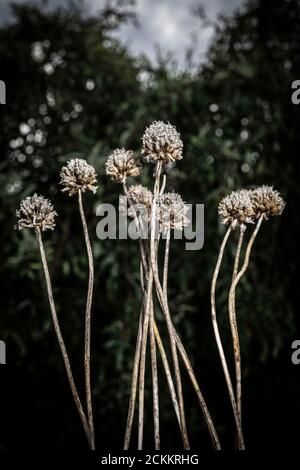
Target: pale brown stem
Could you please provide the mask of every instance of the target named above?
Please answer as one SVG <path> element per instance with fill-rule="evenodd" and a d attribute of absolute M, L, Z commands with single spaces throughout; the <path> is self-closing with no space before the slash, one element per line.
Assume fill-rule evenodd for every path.
<path fill-rule="evenodd" d="M 150 345 L 151 361 L 152 379 L 153 401 L 153 412 L 154 430 L 155 450 L 160 450 L 160 434 L 159 411 L 159 403 L 158 382 L 157 363 L 156 346 L 154 328 L 154 317 L 153 296 L 151 300 L 150 313 Z"/>
<path fill-rule="evenodd" d="M 86 436 L 91 448 L 90 432 L 88 424 L 77 390 L 73 376 L 71 366 L 61 331 L 56 311 L 51 282 L 47 261 L 45 252 L 43 244 L 41 232 L 38 226 L 35 231 L 39 247 L 44 273 L 47 290 L 48 297 L 52 319 L 54 328 L 62 355 L 67 376 L 71 390 L 73 398 L 79 414 Z"/>
<path fill-rule="evenodd" d="M 190 449 L 186 425 L 183 395 L 180 371 L 173 326 L 167 302 L 165 301 L 159 279 L 157 268 L 157 260 L 155 246 L 155 227 L 156 205 L 159 194 L 159 189 L 161 169 L 161 164 L 158 162 L 156 169 L 156 174 L 153 195 L 151 214 L 150 250 L 150 268 L 155 285 L 157 291 L 161 290 L 160 294 L 163 301 L 163 311 L 167 326 L 169 337 L 172 355 L 173 364 L 175 375 L 176 386 L 180 412 L 181 427 L 184 449 Z"/>
<path fill-rule="evenodd" d="M 152 271 L 149 274 L 146 295 L 146 301 L 142 329 L 141 346 L 140 350 L 139 367 L 139 409 L 138 432 L 138 449 L 142 451 L 143 445 L 144 419 L 144 400 L 145 378 L 145 369 L 148 331 L 150 322 L 150 338 L 151 360 L 152 375 L 153 395 L 153 407 L 154 427 L 155 445 L 156 449 L 160 449 L 159 416 L 158 385 L 156 350 L 153 323 L 154 319 L 150 320 L 153 315 L 153 276 Z M 142 261 L 145 270 L 147 271 L 146 256 L 142 241 L 139 237 L 139 242 Z M 138 229 L 139 226 L 139 221 L 135 210 L 133 210 L 134 220 Z M 123 184 L 123 189 L 126 196 L 128 195 L 128 190 L 125 181 Z M 141 281 L 143 284 L 143 275 L 141 275 Z"/>
<path fill-rule="evenodd" d="M 177 332 L 175 330 L 175 337 L 177 346 L 180 354 L 189 376 L 194 389 L 201 409 L 209 431 L 215 449 L 221 450 L 221 446 L 218 435 L 211 416 L 200 388 L 190 361 L 187 354 L 182 342 Z"/>
<path fill-rule="evenodd" d="M 202 394 L 198 383 L 191 364 L 187 354 L 180 338 L 173 324 L 176 344 L 185 366 L 198 399 L 199 404 L 203 414 L 209 430 L 212 440 L 214 447 L 220 451 L 221 447 L 217 432 L 207 406 L 204 398 Z M 168 265 L 169 257 L 169 252 L 170 232 L 168 232 L 166 241 L 164 263 L 163 292 L 166 302 L 168 301 L 167 296 Z M 162 305 L 161 299 L 159 299 L 161 304 Z"/>
<path fill-rule="evenodd" d="M 129 449 L 133 422 L 136 402 L 137 390 L 138 379 L 140 359 L 141 345 L 142 340 L 142 336 L 143 314 L 142 316 L 143 308 L 143 302 L 142 304 L 139 321 L 138 333 L 136 343 L 132 373 L 131 382 L 131 389 L 129 405 L 125 434 L 124 443 L 123 447 L 125 451 Z"/>
<path fill-rule="evenodd" d="M 235 259 L 235 263 L 231 286 L 230 289 L 228 299 L 228 305 L 231 328 L 233 340 L 235 358 L 236 370 L 237 404 L 241 428 L 242 426 L 242 399 L 241 376 L 241 361 L 238 331 L 236 319 L 236 309 L 235 302 L 236 288 L 240 280 L 245 273 L 248 267 L 252 248 L 254 242 L 264 217 L 263 214 L 259 219 L 246 248 L 245 256 L 242 268 L 238 273 L 239 259 L 244 232 L 245 230 L 241 228 L 239 240 Z"/>
<path fill-rule="evenodd" d="M 167 299 L 167 295 L 168 275 L 168 268 L 169 260 L 170 240 L 170 226 L 167 231 L 166 237 L 165 248 L 164 262 L 163 277 L 163 291 L 166 298 Z"/>
<path fill-rule="evenodd" d="M 220 268 L 224 253 L 224 250 L 231 232 L 233 228 L 229 227 L 224 236 L 220 249 L 217 261 L 212 280 L 211 287 L 211 313 L 214 332 L 216 341 L 223 370 L 231 402 L 238 435 L 238 445 L 239 449 L 244 449 L 244 442 L 242 430 L 240 424 L 238 411 L 236 403 L 235 396 L 231 380 L 223 347 L 220 335 L 216 314 L 216 303 L 215 299 L 216 285 Z"/>
<path fill-rule="evenodd" d="M 148 283 L 146 293 L 146 303 L 144 313 L 143 325 L 142 332 L 142 338 L 140 358 L 139 383 L 139 405 L 138 428 L 138 450 L 142 450 L 143 448 L 144 417 L 144 403 L 145 381 L 145 368 L 146 356 L 147 340 L 151 306 L 153 287 L 153 274 L 150 268 Z"/>
<path fill-rule="evenodd" d="M 171 397 L 174 408 L 175 413 L 180 427 L 181 425 L 180 420 L 179 407 L 175 389 L 172 377 L 168 360 L 163 344 L 155 319 L 154 320 L 153 324 L 155 337 L 162 361 Z M 141 284 L 142 291 L 144 292 L 145 286 L 143 280 Z M 146 271 L 146 279 L 148 279 L 148 274 Z M 143 274 L 141 277 L 142 280 L 145 279 Z M 141 265 L 142 267 L 142 262 Z"/>
<path fill-rule="evenodd" d="M 161 196 L 164 192 L 166 184 L 166 175 L 164 174 L 162 179 L 162 183 L 159 194 Z"/>
<path fill-rule="evenodd" d="M 140 331 L 139 339 L 137 342 L 133 371 L 133 375 L 131 389 L 131 395 L 129 407 L 127 423 L 124 444 L 124 449 L 128 449 L 129 445 L 133 420 L 135 406 L 137 385 L 140 356 L 142 332 Z M 154 318 L 153 324 L 155 339 L 158 346 L 161 357 L 172 401 L 177 419 L 180 427 L 180 422 L 179 407 L 173 382 L 167 357 L 156 323 Z M 140 276 L 141 282 L 141 287 L 145 296 L 145 278 L 148 282 L 149 276 L 147 258 L 145 247 L 141 239 L 139 243 L 141 255 Z M 133 211 L 135 223 L 138 228 L 139 225 L 139 221 L 135 211 Z M 127 186 L 124 182 L 123 187 L 125 195 L 127 195 Z M 141 317 L 140 318 L 140 328 L 142 328 Z"/>
<path fill-rule="evenodd" d="M 94 273 L 94 266 L 92 249 L 89 237 L 88 229 L 83 206 L 81 190 L 78 190 L 78 198 L 79 208 L 83 229 L 87 253 L 88 258 L 89 274 L 85 318 L 85 328 L 84 351 L 84 360 L 85 382 L 86 399 L 88 420 L 91 438 L 91 448 L 95 451 L 95 440 L 94 431 L 93 412 L 92 403 L 91 382 L 90 361 L 91 349 L 91 312 L 93 295 Z"/>
<path fill-rule="evenodd" d="M 233 346 L 235 362 L 236 386 L 236 399 L 240 422 L 241 429 L 242 427 L 242 399 L 241 376 L 241 356 L 238 329 L 236 316 L 235 299 L 235 290 L 233 290 L 231 298 L 228 302 L 229 313 L 229 317 Z M 232 285 L 237 275 L 238 271 L 241 249 L 243 241 L 246 225 L 241 225 L 240 227 L 238 244 L 235 256 L 233 273 L 231 286 Z"/>
<path fill-rule="evenodd" d="M 233 292 L 235 288 L 236 289 L 237 285 L 246 271 L 248 267 L 252 248 L 256 237 L 261 225 L 264 218 L 263 214 L 259 219 L 248 243 L 246 250 L 243 264 L 241 269 L 238 273 L 232 285 L 230 290 Z"/>
<path fill-rule="evenodd" d="M 181 426 L 180 419 L 180 415 L 178 402 L 175 389 L 169 364 L 162 340 L 156 323 L 154 319 L 154 329 L 155 337 L 162 361 L 165 372 L 168 385 L 173 405 L 179 426 L 180 428 Z"/>

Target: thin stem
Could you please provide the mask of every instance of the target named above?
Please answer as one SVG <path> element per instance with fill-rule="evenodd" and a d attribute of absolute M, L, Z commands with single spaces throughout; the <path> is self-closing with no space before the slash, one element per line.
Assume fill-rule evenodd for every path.
<path fill-rule="evenodd" d="M 150 268 L 152 272 L 152 276 L 154 279 L 156 290 L 161 290 L 161 296 L 163 300 L 163 311 L 167 325 L 172 355 L 173 364 L 175 375 L 176 386 L 179 405 L 182 436 L 184 448 L 189 449 L 190 448 L 187 431 L 186 424 L 183 395 L 180 371 L 173 326 L 167 302 L 165 302 L 162 289 L 159 281 L 159 277 L 157 267 L 157 259 L 155 247 L 155 227 L 156 205 L 159 194 L 159 188 L 161 169 L 161 164 L 158 162 L 156 169 L 156 174 L 153 194 L 153 198 L 151 212 L 151 221 L 150 244 Z"/>
<path fill-rule="evenodd" d="M 241 269 L 238 273 L 232 285 L 230 290 L 233 291 L 236 289 L 237 285 L 246 271 L 248 267 L 251 253 L 253 245 L 254 242 L 261 225 L 264 218 L 264 214 L 262 214 L 259 219 L 256 225 L 256 227 L 252 234 L 252 235 L 248 243 L 246 250 L 243 264 Z"/>
<path fill-rule="evenodd" d="M 168 268 L 169 260 L 170 240 L 170 227 L 168 227 L 166 238 L 165 247 L 164 263 L 163 278 L 163 291 L 166 298 L 167 300 L 167 295 L 168 275 Z"/>
<path fill-rule="evenodd" d="M 232 293 L 231 298 L 230 295 L 228 299 L 229 319 L 230 323 L 234 354 L 235 362 L 236 388 L 236 399 L 240 422 L 241 427 L 242 429 L 242 418 L 241 420 L 242 406 L 241 395 L 242 391 L 241 386 L 241 356 L 238 329 L 236 316 L 235 299 L 235 289 Z M 240 227 L 238 244 L 235 256 L 233 273 L 232 276 L 232 285 L 238 273 L 239 262 L 242 244 L 246 227 L 245 225 L 241 225 Z"/>
<path fill-rule="evenodd" d="M 236 288 L 240 280 L 248 268 L 251 252 L 254 242 L 263 220 L 264 215 L 261 215 L 249 241 L 246 250 L 244 261 L 241 270 L 237 273 L 238 269 L 240 253 L 244 232 L 245 230 L 241 228 L 239 240 L 236 254 L 235 263 L 228 299 L 228 305 L 234 349 L 236 370 L 236 384 L 237 404 L 240 422 L 240 426 L 242 429 L 242 399 L 241 376 L 241 361 L 238 331 L 236 319 L 236 313 L 235 300 Z"/>
<path fill-rule="evenodd" d="M 123 182 L 123 189 L 124 193 L 128 199 L 130 205 L 133 211 L 133 216 L 135 224 L 137 228 L 137 229 L 142 228 L 142 226 L 139 221 L 139 219 L 135 210 L 134 205 L 133 205 L 128 197 L 128 190 L 126 182 Z M 143 239 L 142 241 L 140 237 L 139 239 L 139 243 L 141 258 L 143 266 L 144 271 L 146 272 L 148 268 L 147 267 L 146 255 L 145 250 L 143 243 Z"/>
<path fill-rule="evenodd" d="M 163 176 L 161 188 L 159 193 L 160 197 L 164 192 L 166 184 L 166 175 L 164 174 Z"/>
<path fill-rule="evenodd" d="M 148 330 L 150 318 L 150 313 L 152 297 L 153 287 L 153 274 L 151 269 L 150 269 L 148 282 L 146 294 L 146 303 L 144 313 L 141 348 L 140 359 L 139 384 L 139 408 L 138 431 L 138 450 L 143 450 L 143 442 L 144 420 L 144 403 L 145 381 L 145 371 L 146 353 Z"/>
<path fill-rule="evenodd" d="M 78 190 L 78 198 L 79 208 L 83 229 L 88 259 L 89 271 L 89 275 L 87 296 L 85 316 L 85 329 L 84 352 L 85 389 L 86 393 L 87 414 L 91 438 L 91 448 L 95 450 L 94 424 L 93 419 L 92 399 L 91 388 L 90 358 L 91 342 L 91 313 L 93 293 L 94 275 L 94 268 L 92 248 L 89 237 L 87 224 L 83 207 L 81 190 Z"/>
<path fill-rule="evenodd" d="M 132 376 L 133 374 L 131 389 L 131 395 L 129 407 L 127 423 L 124 444 L 124 449 L 128 449 L 129 445 L 133 420 L 136 397 L 138 375 L 138 371 L 140 360 L 142 336 L 142 321 L 140 316 L 139 333 L 136 350 L 133 371 Z M 179 408 L 175 390 L 166 353 L 163 346 L 155 320 L 153 322 L 155 339 L 158 346 L 166 376 L 175 413 L 180 427 L 180 421 Z M 146 297 L 145 288 L 145 278 L 148 283 L 149 276 L 149 272 L 147 260 L 146 248 L 142 240 L 139 239 L 139 243 L 141 256 L 140 274 L 141 287 Z M 136 226 L 139 227 L 139 221 L 135 211 L 133 211 L 134 218 Z M 125 183 L 124 182 L 123 187 L 125 195 L 129 194 Z"/>
<path fill-rule="evenodd" d="M 219 450 L 221 449 L 220 442 L 212 419 L 196 378 L 191 364 L 187 354 L 180 338 L 173 324 L 174 333 L 177 347 L 181 356 L 197 396 L 199 404 L 203 414 L 209 430 L 213 443 L 214 447 Z M 168 233 L 165 250 L 164 266 L 164 270 L 163 285 L 164 285 L 163 292 L 164 296 L 167 302 L 167 287 L 168 271 L 169 249 L 169 243 L 167 243 L 170 239 L 170 233 Z"/>
<path fill-rule="evenodd" d="M 160 450 L 160 435 L 159 412 L 159 403 L 158 382 L 157 363 L 156 346 L 154 328 L 154 319 L 153 296 L 151 300 L 150 313 L 150 343 L 151 361 L 152 379 L 153 401 L 153 410 L 154 432 L 155 446 L 155 450 Z"/>
<path fill-rule="evenodd" d="M 55 331 L 65 366 L 67 376 L 71 390 L 73 398 L 79 414 L 86 436 L 90 446 L 91 447 L 89 426 L 78 394 L 73 375 L 69 359 L 66 348 L 60 328 L 57 315 L 56 310 L 50 276 L 45 252 L 43 244 L 41 232 L 38 226 L 35 231 L 38 243 L 43 267 L 47 290 L 48 297 L 52 319 Z"/>
<path fill-rule="evenodd" d="M 173 381 L 167 356 L 161 338 L 155 319 L 154 320 L 153 325 L 154 329 L 155 339 L 159 350 L 167 381 L 175 413 L 180 427 L 181 427 L 179 410 L 179 406 Z M 145 286 L 144 288 L 144 282 L 140 284 L 144 292 Z M 146 279 L 148 279 L 148 272 L 146 272 Z M 140 277 L 144 280 L 144 275 Z"/>
<path fill-rule="evenodd" d="M 149 324 L 151 320 L 151 310 L 153 310 L 153 276 L 151 271 L 148 278 L 148 283 L 146 293 L 146 298 L 142 328 L 139 364 L 139 408 L 138 431 L 138 449 L 142 451 L 143 445 L 144 419 L 144 404 L 145 382 L 145 366 L 146 360 L 147 340 Z M 152 367 L 153 393 L 153 406 L 155 434 L 155 444 L 159 450 L 159 417 L 158 396 L 157 373 L 157 365 L 155 370 L 156 355 L 154 335 L 150 330 L 151 363 Z M 145 272 L 147 269 L 146 256 L 142 241 L 139 237 L 139 243 L 142 262 Z M 139 222 L 138 217 L 134 208 L 129 201 L 130 204 L 133 208 L 133 215 L 136 226 L 139 227 Z M 125 181 L 123 184 L 124 195 L 128 196 L 128 191 L 126 183 Z M 144 280 L 141 275 L 141 283 L 143 284 Z"/>
<path fill-rule="evenodd" d="M 184 347 L 182 341 L 175 329 L 175 337 L 177 346 L 189 376 L 192 384 L 196 393 L 200 407 L 204 416 L 209 432 L 211 436 L 214 447 L 218 450 L 221 450 L 221 446 L 216 429 L 202 393 L 201 391 L 190 361 Z"/>
<path fill-rule="evenodd" d="M 131 384 L 131 389 L 129 405 L 125 434 L 124 442 L 123 446 L 124 450 L 128 450 L 130 443 L 134 414 L 136 402 L 137 390 L 138 379 L 140 359 L 142 337 L 143 315 L 142 317 L 143 307 L 143 302 L 142 304 L 139 321 L 138 333 L 136 343 L 132 373 Z"/>
<path fill-rule="evenodd" d="M 212 280 L 211 287 L 211 313 L 214 332 L 219 354 L 223 369 L 232 407 L 238 435 L 238 445 L 239 449 L 244 449 L 244 441 L 242 431 L 240 424 L 238 411 L 236 403 L 235 396 L 229 372 L 224 351 L 220 335 L 216 314 L 216 303 L 215 299 L 216 285 L 220 268 L 224 253 L 224 250 L 231 232 L 233 228 L 229 227 L 224 236 L 220 249 L 215 269 Z"/>
<path fill-rule="evenodd" d="M 139 244 L 141 257 L 140 278 L 142 289 L 144 296 L 140 314 L 139 327 L 132 374 L 131 391 L 127 421 L 124 442 L 124 449 L 127 450 L 130 443 L 135 407 L 138 381 L 139 381 L 139 418 L 138 441 L 138 447 L 142 449 L 143 443 L 144 409 L 144 394 L 145 368 L 146 352 L 148 328 L 150 317 L 150 300 L 152 297 L 152 289 L 150 285 L 151 292 L 145 291 L 144 284 L 144 276 L 143 272 L 147 272 L 148 268 L 147 266 L 146 255 L 142 240 L 139 237 Z M 129 199 L 129 204 L 132 206 L 134 219 L 137 228 L 139 228 L 139 220 L 134 208 Z M 128 191 L 126 182 L 123 182 L 123 189 L 124 193 L 128 198 Z"/>
<path fill-rule="evenodd" d="M 173 405 L 174 409 L 179 425 L 180 428 L 181 426 L 180 419 L 180 415 L 178 402 L 174 385 L 167 357 L 163 344 L 157 325 L 154 319 L 154 330 L 156 342 L 160 352 L 160 354 L 165 372 L 168 385 Z"/>

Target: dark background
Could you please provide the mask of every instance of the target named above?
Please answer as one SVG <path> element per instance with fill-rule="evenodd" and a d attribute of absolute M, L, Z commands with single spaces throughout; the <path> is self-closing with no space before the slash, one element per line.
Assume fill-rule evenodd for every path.
<path fill-rule="evenodd" d="M 14 232 L 15 212 L 22 198 L 37 192 L 51 198 L 59 215 L 56 230 L 44 236 L 59 317 L 79 387 L 83 393 L 82 369 L 84 309 L 87 280 L 87 261 L 76 201 L 59 192 L 58 175 L 61 165 L 74 155 L 86 158 L 98 170 L 100 187 L 95 197 L 87 195 L 84 199 L 95 258 L 95 291 L 93 313 L 92 372 L 97 448 L 121 448 L 124 434 L 130 386 L 130 377 L 140 300 L 138 269 L 138 245 L 131 240 L 97 240 L 95 208 L 100 203 L 117 203 L 120 188 L 105 177 L 104 166 L 109 151 L 122 146 L 140 152 L 142 131 L 154 120 L 169 120 L 181 133 L 184 144 L 184 158 L 168 176 L 168 188 L 180 192 L 188 203 L 205 203 L 205 245 L 200 252 L 185 251 L 183 242 L 174 241 L 171 254 L 169 295 L 172 315 L 192 360 L 224 447 L 234 449 L 234 426 L 228 397 L 211 327 L 209 295 L 210 282 L 224 229 L 217 217 L 217 205 L 222 197 L 234 189 L 262 184 L 272 185 L 281 192 L 287 203 L 284 214 L 263 224 L 255 246 L 249 269 L 238 290 L 238 313 L 242 350 L 243 376 L 244 429 L 247 448 L 254 449 L 274 446 L 278 449 L 293 448 L 298 442 L 294 429 L 300 416 L 299 367 L 291 364 L 291 343 L 299 334 L 297 261 L 299 224 L 299 108 L 291 102 L 291 83 L 300 77 L 300 1 L 247 1 L 241 12 L 220 20 L 204 64 L 178 69 L 170 59 L 161 57 L 154 65 L 144 57 L 133 57 L 111 33 L 125 22 L 134 20 L 126 5 L 103 8 L 99 15 L 91 17 L 76 6 L 45 13 L 44 9 L 30 5 L 13 7 L 14 22 L 0 27 L 0 78 L 7 84 L 7 104 L 0 108 L 1 201 L 0 300 L 0 338 L 7 344 L 7 366 L 1 366 L 0 448 L 86 448 L 86 442 L 68 386 L 51 322 L 36 240 L 30 231 Z M 226 307 L 235 245 L 233 237 L 226 252 L 217 290 L 218 311 L 228 359 L 233 362 Z M 183 372 L 188 424 L 192 446 L 198 449 L 211 449 L 211 443 L 189 381 Z M 181 445 L 164 379 L 161 373 L 161 420 L 163 449 Z M 146 447 L 153 448 L 151 412 L 151 381 L 148 367 L 146 405 Z M 151 169 L 145 169 L 142 181 L 150 183 Z M 136 429 L 131 443 L 136 447 Z"/>

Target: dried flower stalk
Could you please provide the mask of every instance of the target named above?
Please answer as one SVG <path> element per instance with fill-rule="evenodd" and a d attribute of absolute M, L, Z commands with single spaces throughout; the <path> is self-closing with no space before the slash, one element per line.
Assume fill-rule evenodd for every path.
<path fill-rule="evenodd" d="M 91 448 L 91 439 L 89 425 L 80 400 L 75 383 L 67 351 L 60 328 L 55 305 L 50 275 L 42 238 L 42 231 L 54 229 L 55 223 L 54 219 L 57 214 L 54 210 L 50 201 L 42 196 L 35 194 L 31 197 L 28 197 L 21 201 L 20 208 L 16 213 L 18 219 L 16 227 L 20 230 L 24 228 L 34 228 L 40 252 L 46 285 L 51 315 L 56 335 L 60 348 L 73 398 L 79 414 L 88 441 Z"/>
<path fill-rule="evenodd" d="M 144 390 L 146 350 L 148 329 L 150 324 L 150 339 L 151 361 L 152 377 L 153 399 L 153 409 L 154 429 L 155 447 L 158 451 L 160 447 L 159 414 L 159 405 L 158 388 L 157 365 L 155 337 L 153 326 L 154 319 L 152 287 L 150 283 L 150 292 L 145 291 L 143 270 L 145 271 L 147 279 L 149 279 L 148 268 L 145 249 L 142 240 L 139 239 L 140 250 L 141 254 L 141 285 L 145 298 L 145 303 L 142 304 L 142 310 L 140 314 L 140 323 L 138 336 L 139 340 L 136 347 L 132 379 L 131 393 L 125 435 L 124 448 L 128 449 L 129 446 L 135 406 L 137 381 L 139 377 L 139 426 L 138 447 L 142 450 L 143 442 L 144 410 Z M 131 186 L 128 191 L 126 182 L 123 182 L 123 187 L 124 193 L 128 198 L 131 208 L 131 214 L 134 218 L 135 223 L 137 228 L 141 227 L 142 223 L 141 219 L 138 215 L 135 207 L 131 204 L 138 204 L 144 206 L 151 205 L 152 193 L 140 185 Z M 141 317 L 144 312 L 143 323 Z"/>
<path fill-rule="evenodd" d="M 200 388 L 191 364 L 185 349 L 179 336 L 173 324 L 174 334 L 175 338 L 177 347 L 182 359 L 194 389 L 201 409 L 203 414 L 211 436 L 214 447 L 218 450 L 221 450 L 221 446 L 217 432 L 205 401 Z M 163 285 L 163 294 L 167 302 L 168 269 L 169 255 L 170 233 L 168 233 L 166 240 L 164 262 Z M 163 301 L 159 296 L 159 300 L 162 307 Z"/>
<path fill-rule="evenodd" d="M 83 427 L 88 441 L 91 449 L 92 448 L 92 444 L 88 422 L 81 403 L 74 380 L 72 371 L 66 348 L 60 328 L 57 315 L 54 301 L 52 288 L 50 276 L 45 252 L 44 250 L 41 232 L 39 227 L 36 227 L 35 230 L 39 246 L 41 257 L 44 273 L 47 289 L 48 298 L 49 302 L 52 319 L 55 331 L 62 355 L 69 383 L 73 397 L 75 403 L 78 410 Z"/>
<path fill-rule="evenodd" d="M 85 314 L 84 360 L 85 389 L 88 421 L 90 430 L 91 442 L 91 448 L 95 450 L 94 422 L 93 417 L 92 399 L 91 386 L 90 357 L 91 345 L 91 314 L 93 294 L 94 276 L 94 266 L 92 249 L 89 236 L 87 224 L 82 201 L 82 194 L 88 190 L 96 192 L 98 186 L 94 186 L 97 181 L 97 175 L 93 166 L 88 164 L 84 159 L 72 159 L 61 169 L 60 176 L 61 178 L 60 183 L 63 187 L 62 191 L 67 192 L 69 196 L 78 195 L 78 202 L 80 215 L 83 228 L 84 236 L 88 258 L 89 274 L 87 296 Z"/>
<path fill-rule="evenodd" d="M 230 376 L 224 351 L 221 339 L 217 320 L 216 311 L 216 299 L 215 301 L 216 284 L 218 277 L 223 256 L 225 247 L 232 230 L 232 226 L 230 225 L 226 232 L 221 245 L 217 261 L 212 280 L 211 287 L 211 313 L 214 332 L 220 358 L 222 365 L 229 394 L 233 411 L 238 437 L 238 445 L 239 449 L 244 449 L 244 440 L 242 430 L 240 424 L 239 416 L 236 402 L 235 395 Z"/>
<path fill-rule="evenodd" d="M 150 248 L 150 268 L 153 273 L 153 276 L 156 289 L 161 294 L 163 311 L 166 321 L 169 337 L 172 355 L 173 364 L 175 375 L 175 379 L 178 399 L 180 412 L 180 418 L 183 443 L 185 450 L 190 448 L 187 431 L 184 407 L 184 403 L 181 379 L 180 371 L 173 326 L 167 302 L 166 302 L 160 285 L 158 272 L 157 269 L 157 263 L 155 245 L 155 229 L 156 205 L 160 191 L 160 185 L 161 163 L 159 162 L 156 167 L 156 174 L 153 194 L 153 198 L 151 214 Z"/>
<path fill-rule="evenodd" d="M 93 418 L 92 396 L 91 391 L 91 373 L 90 369 L 91 341 L 91 314 L 93 294 L 94 276 L 94 266 L 92 249 L 89 236 L 88 229 L 83 206 L 81 190 L 78 190 L 78 198 L 79 208 L 83 229 L 88 259 L 89 271 L 89 275 L 87 296 L 85 318 L 85 329 L 84 352 L 85 387 L 86 391 L 87 413 L 91 436 L 91 441 L 92 449 L 95 449 L 94 423 Z"/>
<path fill-rule="evenodd" d="M 236 387 L 236 399 L 240 422 L 241 427 L 242 429 L 242 395 L 241 372 L 241 360 L 240 345 L 238 331 L 237 321 L 236 317 L 235 298 L 235 289 L 230 300 L 229 316 L 231 331 L 233 341 L 233 345 L 235 360 Z M 234 282 L 238 272 L 241 249 L 243 241 L 246 225 L 241 225 L 240 227 L 238 243 L 235 256 L 234 267 L 232 277 L 232 285 Z"/>
<path fill-rule="evenodd" d="M 154 328 L 154 317 L 153 296 L 152 298 L 150 308 L 150 343 L 151 363 L 152 379 L 153 401 L 153 408 L 154 428 L 154 432 L 155 450 L 160 450 L 160 435 L 159 412 L 159 405 L 158 380 L 157 365 L 156 344 Z"/>
<path fill-rule="evenodd" d="M 231 223 L 231 226 L 239 225 L 240 229 L 240 234 L 235 259 L 231 285 L 228 298 L 228 305 L 230 324 L 233 344 L 235 363 L 236 387 L 236 400 L 241 430 L 242 428 L 242 394 L 241 371 L 241 357 L 235 305 L 236 289 L 238 282 L 244 274 L 248 266 L 252 246 L 263 219 L 267 220 L 269 216 L 281 215 L 285 206 L 285 202 L 279 193 L 269 186 L 262 186 L 252 190 L 243 190 L 232 193 L 222 201 L 219 207 L 219 211 L 223 217 L 227 215 L 220 208 L 220 206 L 226 206 L 223 201 L 227 200 L 227 210 L 229 204 L 231 211 L 231 220 L 230 216 L 225 223 Z M 258 220 L 257 225 L 248 244 L 246 251 L 244 264 L 240 272 L 238 272 L 240 253 L 246 226 L 245 223 L 254 221 Z"/>
<path fill-rule="evenodd" d="M 135 407 L 136 402 L 137 390 L 139 371 L 140 357 L 142 337 L 142 322 L 143 302 L 142 304 L 139 321 L 138 333 L 136 343 L 134 358 L 132 373 L 131 382 L 130 400 L 129 403 L 127 419 L 123 448 L 124 450 L 128 450 L 129 448 L 133 423 Z"/>

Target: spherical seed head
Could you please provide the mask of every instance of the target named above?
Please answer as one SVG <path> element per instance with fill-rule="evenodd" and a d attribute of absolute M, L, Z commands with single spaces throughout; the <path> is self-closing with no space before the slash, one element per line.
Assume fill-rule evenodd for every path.
<path fill-rule="evenodd" d="M 53 206 L 50 201 L 42 196 L 38 196 L 36 193 L 32 196 L 28 197 L 21 201 L 19 210 L 16 211 L 16 215 L 18 219 L 17 223 L 18 224 L 14 227 L 21 231 L 24 228 L 34 228 L 39 227 L 42 231 L 49 230 L 53 230 L 55 226 L 55 217 L 58 214 L 54 211 Z"/>
<path fill-rule="evenodd" d="M 174 126 L 169 123 L 165 123 L 161 121 L 156 121 L 146 128 L 145 132 L 142 138 L 143 147 L 142 152 L 148 162 L 154 162 L 152 163 L 161 162 L 164 166 L 171 162 L 182 159 L 183 142 L 182 141 L 179 134 Z"/>
<path fill-rule="evenodd" d="M 126 151 L 123 147 L 122 149 L 116 149 L 108 158 L 106 164 L 106 174 L 116 181 L 122 183 L 126 182 L 127 177 L 131 176 L 135 177 L 140 175 L 142 171 L 142 168 L 134 154 L 130 149 Z"/>
<path fill-rule="evenodd" d="M 251 193 L 249 190 L 241 189 L 243 190 L 234 191 L 230 194 L 222 199 L 218 207 L 218 212 L 223 219 L 223 223 L 230 225 L 234 229 L 237 225 L 242 226 L 247 223 L 253 223 L 255 215 Z"/>
<path fill-rule="evenodd" d="M 95 170 L 92 165 L 88 164 L 86 160 L 76 158 L 69 161 L 67 165 L 62 168 L 60 174 L 60 183 L 63 187 L 62 192 L 68 192 L 69 196 L 76 194 L 80 191 L 85 192 L 89 190 L 95 193 L 97 189 L 95 185 L 97 182 L 97 175 Z"/>
<path fill-rule="evenodd" d="M 153 195 L 151 191 L 147 188 L 141 185 L 133 185 L 129 187 L 128 192 L 128 198 L 135 204 L 141 204 L 148 208 L 151 208 L 151 206 Z"/>
<path fill-rule="evenodd" d="M 281 215 L 284 209 L 286 204 L 282 197 L 278 191 L 274 190 L 272 186 L 263 185 L 251 191 L 251 196 L 253 203 L 255 214 L 255 218 L 259 218 L 262 214 L 266 219 L 271 216 Z"/>
<path fill-rule="evenodd" d="M 184 227 L 188 225 L 190 221 L 187 216 L 188 208 L 186 204 L 178 193 L 165 193 L 159 197 L 157 207 L 157 212 L 156 216 L 160 222 L 162 231 L 166 232 L 165 231 L 170 228 L 178 230 L 183 230 Z"/>
<path fill-rule="evenodd" d="M 134 216 L 134 211 L 143 218 L 150 220 L 151 209 L 153 196 L 152 191 L 147 188 L 141 185 L 134 185 L 129 187 L 127 194 L 130 202 L 135 205 L 133 211 L 131 207 L 128 212 L 129 216 Z"/>

